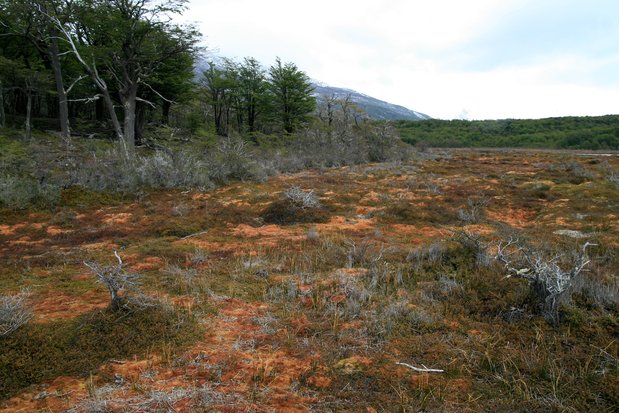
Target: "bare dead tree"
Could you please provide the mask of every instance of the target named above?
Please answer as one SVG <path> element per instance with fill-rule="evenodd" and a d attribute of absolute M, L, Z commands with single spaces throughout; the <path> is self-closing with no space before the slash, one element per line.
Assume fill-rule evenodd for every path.
<path fill-rule="evenodd" d="M 296 186 L 291 186 L 283 193 L 283 197 L 296 207 L 303 209 L 312 208 L 316 208 L 320 207 L 320 202 L 318 196 L 312 191 L 303 191 L 300 187 Z"/>
<path fill-rule="evenodd" d="M 26 302 L 26 295 L 23 294 L 13 296 L 5 295 L 0 296 L 0 338 L 7 336 L 28 322 L 32 317 L 32 313 Z"/>
<path fill-rule="evenodd" d="M 481 222 L 483 220 L 485 213 L 484 209 L 486 208 L 490 201 L 490 199 L 482 196 L 483 197 L 473 198 L 469 197 L 467 200 L 467 208 L 462 208 L 457 211 L 458 218 L 465 223 L 469 224 L 473 224 Z"/>
<path fill-rule="evenodd" d="M 125 292 L 130 289 L 135 289 L 138 285 L 139 275 L 125 271 L 123 262 L 117 251 L 113 252 L 119 264 L 106 266 L 93 262 L 83 262 L 97 277 L 97 282 L 103 284 L 109 291 L 111 300 L 110 305 L 112 309 L 120 309 L 123 305 L 124 297 L 119 294 L 121 291 Z"/>
<path fill-rule="evenodd" d="M 500 242 L 497 247 L 495 259 L 504 264 L 509 277 L 527 279 L 535 295 L 540 301 L 542 313 L 546 319 L 555 324 L 559 323 L 559 306 L 568 301 L 571 296 L 572 288 L 584 269 L 590 262 L 587 252 L 587 248 L 596 244 L 586 242 L 577 254 L 568 257 L 564 254 L 555 254 L 550 256 L 539 250 L 524 245 L 517 239 L 511 238 L 506 242 Z"/>

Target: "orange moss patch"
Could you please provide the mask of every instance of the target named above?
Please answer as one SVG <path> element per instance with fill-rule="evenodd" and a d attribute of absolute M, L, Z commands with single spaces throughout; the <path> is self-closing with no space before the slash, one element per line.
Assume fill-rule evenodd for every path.
<path fill-rule="evenodd" d="M 307 382 L 309 385 L 319 389 L 323 389 L 327 388 L 331 385 L 332 381 L 332 379 L 326 376 L 318 374 L 319 375 L 315 375 L 308 377 Z"/>
<path fill-rule="evenodd" d="M 428 373 L 418 373 L 420 374 L 415 374 L 411 375 L 410 382 L 410 383 L 413 388 L 422 389 L 426 389 L 430 387 L 430 377 Z"/>
<path fill-rule="evenodd" d="M 522 210 L 518 210 L 511 208 L 504 208 L 498 211 L 490 210 L 486 210 L 486 215 L 488 219 L 503 222 L 513 227 L 521 228 L 525 227 L 529 224 L 536 213 L 533 211 Z"/>
<path fill-rule="evenodd" d="M 430 226 L 419 226 L 404 224 L 391 224 L 387 227 L 390 232 L 394 232 L 398 234 L 417 235 L 421 237 L 430 238 L 434 238 L 443 237 L 451 235 L 451 233 L 448 229 L 444 228 L 438 228 Z"/>
<path fill-rule="evenodd" d="M 90 311 L 107 307 L 109 300 L 105 292 L 99 291 L 91 291 L 78 297 L 65 294 L 61 292 L 56 292 L 48 291 L 45 295 L 36 297 L 33 308 L 35 317 L 35 322 L 45 323 L 56 320 L 63 319 L 70 319 Z"/>
<path fill-rule="evenodd" d="M 241 224 L 236 227 L 231 229 L 231 231 L 234 236 L 247 238 L 252 237 L 287 237 L 291 235 L 289 229 L 285 229 L 280 226 L 276 225 L 269 225 L 258 227 L 253 227 L 245 224 Z"/>
<path fill-rule="evenodd" d="M 50 412 L 60 412 L 76 405 L 71 403 L 67 400 L 76 400 L 88 397 L 88 393 L 83 379 L 79 379 L 70 377 L 58 377 L 46 385 L 44 389 L 38 388 L 26 391 L 4 402 L 0 403 L 0 413 L 13 413 Z"/>
<path fill-rule="evenodd" d="M 72 230 L 64 229 L 61 228 L 57 226 L 51 226 L 47 227 L 46 232 L 49 236 L 55 236 L 67 233 L 69 233 L 73 232 Z"/>
<path fill-rule="evenodd" d="M 133 215 L 132 213 L 120 212 L 122 213 L 109 214 L 105 215 L 105 216 L 102 221 L 106 224 L 109 225 L 119 225 L 128 224 Z"/>
<path fill-rule="evenodd" d="M 152 256 L 142 258 L 140 262 L 130 265 L 129 268 L 130 269 L 137 272 L 142 271 L 153 270 L 163 268 L 164 264 L 164 260 L 160 257 Z"/>
<path fill-rule="evenodd" d="M 370 219 L 350 220 L 342 216 L 333 216 L 329 222 L 324 224 L 316 224 L 316 229 L 320 232 L 341 232 L 345 231 L 350 232 L 360 232 L 373 230 L 376 223 L 375 219 Z"/>
<path fill-rule="evenodd" d="M 118 248 L 116 244 L 108 242 L 109 241 L 106 241 L 102 242 L 92 243 L 86 244 L 82 244 L 80 247 L 86 250 L 102 250 L 111 251 Z"/>
<path fill-rule="evenodd" d="M 32 240 L 32 238 L 28 236 L 23 236 L 17 240 L 9 241 L 8 240 L 7 245 L 14 246 L 40 246 L 45 244 L 45 240 Z"/>
<path fill-rule="evenodd" d="M 13 235 L 15 235 L 18 230 L 27 226 L 26 224 L 20 223 L 21 224 L 9 225 L 0 225 L 0 235 L 8 236 Z"/>

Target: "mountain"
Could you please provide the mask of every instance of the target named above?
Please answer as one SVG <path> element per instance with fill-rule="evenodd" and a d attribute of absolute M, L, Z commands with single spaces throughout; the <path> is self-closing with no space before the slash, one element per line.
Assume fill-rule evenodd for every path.
<path fill-rule="evenodd" d="M 318 100 L 322 96 L 333 96 L 339 99 L 344 99 L 350 96 L 351 101 L 364 110 L 370 118 L 378 120 L 424 120 L 431 119 L 428 115 L 397 105 L 383 101 L 361 93 L 348 89 L 329 86 L 314 81 L 314 95 Z"/>

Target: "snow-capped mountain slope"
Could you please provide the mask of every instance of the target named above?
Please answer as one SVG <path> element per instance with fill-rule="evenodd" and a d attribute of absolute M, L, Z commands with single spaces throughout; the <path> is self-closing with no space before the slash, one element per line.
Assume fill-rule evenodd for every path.
<path fill-rule="evenodd" d="M 344 99 L 350 96 L 350 100 L 365 111 L 370 118 L 378 120 L 420 120 L 431 119 L 428 115 L 397 105 L 386 102 L 349 89 L 334 87 L 330 86 L 314 81 L 314 95 L 320 102 L 321 96 L 332 96 L 338 99 Z"/>

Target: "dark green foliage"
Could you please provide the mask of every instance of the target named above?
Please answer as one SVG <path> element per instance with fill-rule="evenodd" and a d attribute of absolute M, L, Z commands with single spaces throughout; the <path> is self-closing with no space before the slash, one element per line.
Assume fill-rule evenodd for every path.
<path fill-rule="evenodd" d="M 16 331 L 13 335 L 0 340 L 0 399 L 4 399 L 31 385 L 40 383 L 62 375 L 84 376 L 97 370 L 101 364 L 111 359 L 120 359 L 159 350 L 166 346 L 179 346 L 187 344 L 197 337 L 197 329 L 193 319 L 189 315 L 177 313 L 173 309 L 162 306 L 157 306 L 144 309 L 114 311 L 110 309 L 89 313 L 70 321 L 59 321 L 47 324 L 31 323 Z"/>
<path fill-rule="evenodd" d="M 273 202 L 262 212 L 262 217 L 266 223 L 286 225 L 301 223 L 324 223 L 329 221 L 330 215 L 329 211 L 325 207 L 307 208 L 302 208 L 298 206 L 286 199 L 282 199 Z"/>
<path fill-rule="evenodd" d="M 571 117 L 551 118 L 535 120 L 517 120 L 513 119 L 474 121 L 452 120 L 397 121 L 396 125 L 404 141 L 410 144 L 438 147 L 509 147 L 573 149 L 619 149 L 619 116 L 615 115 L 594 117 Z"/>
<path fill-rule="evenodd" d="M 299 70 L 295 64 L 291 63 L 282 64 L 281 60 L 278 57 L 275 64 L 269 68 L 269 73 L 270 77 L 269 88 L 273 96 L 274 116 L 277 121 L 285 132 L 291 133 L 297 129 L 308 120 L 308 114 L 314 110 L 316 106 L 315 98 L 312 95 L 313 87 L 309 78 L 305 73 Z"/>
<path fill-rule="evenodd" d="M 60 195 L 59 206 L 64 207 L 80 209 L 106 205 L 116 205 L 123 199 L 118 193 L 100 192 L 96 192 L 80 186 L 76 186 L 63 190 Z"/>
<path fill-rule="evenodd" d="M 210 107 L 209 120 L 213 121 L 217 134 L 227 137 L 232 130 L 242 133 L 249 133 L 253 141 L 257 142 L 257 132 L 269 133 L 273 131 L 291 133 L 298 129 L 309 121 L 309 115 L 314 109 L 316 105 L 315 99 L 312 95 L 313 88 L 308 76 L 292 63 L 283 63 L 278 58 L 275 64 L 271 66 L 267 75 L 256 59 L 247 57 L 241 64 L 225 58 L 221 63 L 209 62 L 209 68 L 203 72 L 201 82 L 201 100 Z"/>
<path fill-rule="evenodd" d="M 448 224 L 457 222 L 458 218 L 455 212 L 444 206 L 434 203 L 430 205 L 416 205 L 409 202 L 401 201 L 389 205 L 383 212 L 381 219 L 385 222 L 395 222 L 407 224 Z"/>

